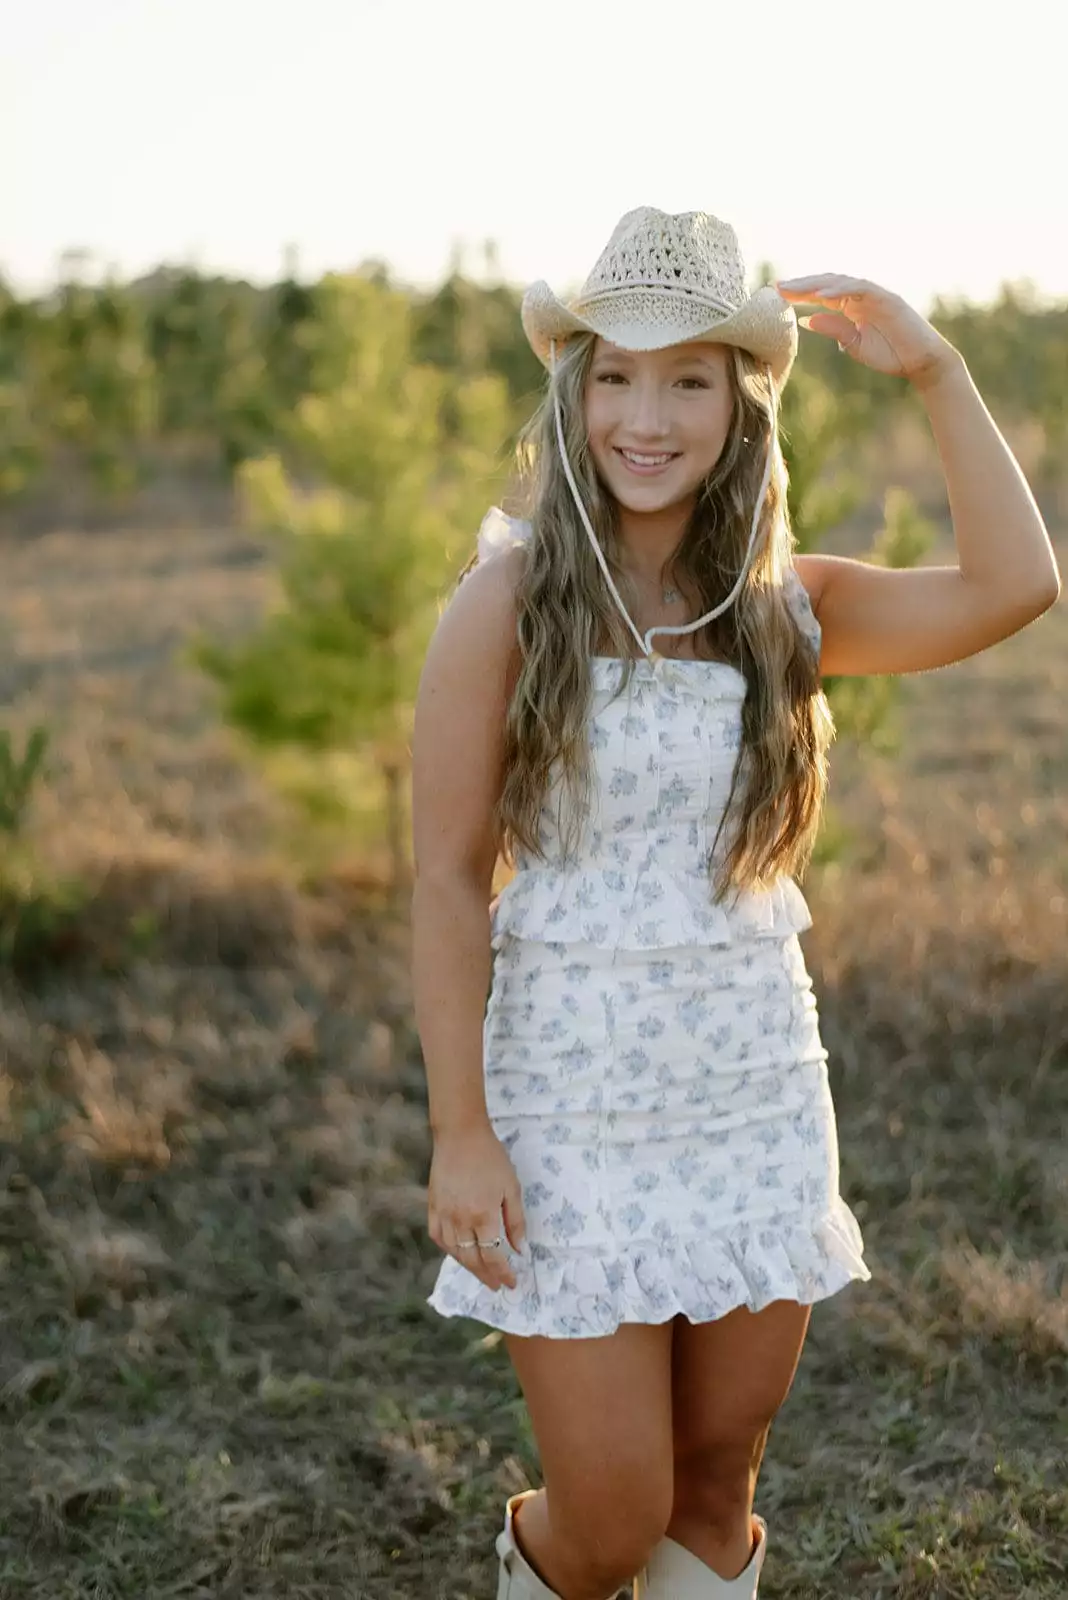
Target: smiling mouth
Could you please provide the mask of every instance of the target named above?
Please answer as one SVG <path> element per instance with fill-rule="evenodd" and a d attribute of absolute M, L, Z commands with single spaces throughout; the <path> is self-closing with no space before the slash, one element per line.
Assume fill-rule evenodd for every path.
<path fill-rule="evenodd" d="M 628 451 L 616 446 L 617 453 L 630 465 L 639 469 L 652 470 L 665 466 L 678 456 L 679 452 L 663 452 L 655 454 L 648 454 Z"/>

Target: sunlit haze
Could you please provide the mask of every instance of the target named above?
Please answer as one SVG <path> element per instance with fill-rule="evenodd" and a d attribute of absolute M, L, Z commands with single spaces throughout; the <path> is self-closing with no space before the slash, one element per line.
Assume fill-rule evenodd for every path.
<path fill-rule="evenodd" d="M 473 277 L 485 274 L 484 240 L 496 241 L 502 275 L 520 285 L 544 277 L 561 293 L 581 283 L 621 212 L 641 204 L 712 211 L 735 224 L 752 274 L 764 258 L 782 275 L 838 270 L 875 279 L 926 309 L 934 292 L 989 299 L 1003 280 L 1031 279 L 1042 293 L 1068 299 L 1063 112 L 1066 11 L 1046 0 L 1024 0 L 999 16 L 960 4 L 862 6 L 821 15 L 781 4 L 728 8 L 680 0 L 668 9 L 545 0 L 535 6 L 471 0 L 447 6 L 423 0 L 182 0 L 17 0 L 6 10 L 0 86 L 0 136 L 9 161 L 0 186 L 0 270 L 25 294 L 51 285 L 65 249 L 90 251 L 90 279 L 112 267 L 124 279 L 169 261 L 269 281 L 281 275 L 289 246 L 302 279 L 378 257 L 409 283 L 438 282 L 459 245 Z"/>

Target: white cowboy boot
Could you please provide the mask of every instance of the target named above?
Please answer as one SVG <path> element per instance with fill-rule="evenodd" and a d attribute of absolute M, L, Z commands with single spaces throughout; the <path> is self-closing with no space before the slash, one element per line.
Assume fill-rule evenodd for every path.
<path fill-rule="evenodd" d="M 510 1496 L 506 1504 L 505 1523 L 495 1542 L 495 1548 L 500 1560 L 497 1600 L 561 1600 L 560 1596 L 545 1583 L 532 1568 L 519 1549 L 513 1529 L 514 1511 L 520 1502 L 536 1494 L 537 1490 L 531 1489 Z"/>
<path fill-rule="evenodd" d="M 757 1543 L 744 1570 L 732 1580 L 723 1579 L 685 1547 L 669 1537 L 664 1537 L 652 1552 L 646 1565 L 634 1579 L 633 1600 L 756 1600 L 760 1572 L 765 1558 L 767 1542 L 766 1522 L 755 1514 L 752 1519 L 756 1533 Z"/>

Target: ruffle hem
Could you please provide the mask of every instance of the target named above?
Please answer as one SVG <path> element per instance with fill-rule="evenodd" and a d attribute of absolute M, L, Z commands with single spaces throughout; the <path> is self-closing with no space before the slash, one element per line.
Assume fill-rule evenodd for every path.
<path fill-rule="evenodd" d="M 508 1254 L 518 1280 L 514 1289 L 491 1290 L 453 1257 L 446 1257 L 427 1303 L 442 1316 L 465 1316 L 513 1334 L 571 1338 L 598 1337 L 613 1333 L 621 1323 L 661 1324 L 682 1312 L 692 1324 L 714 1320 L 743 1305 L 756 1313 L 780 1298 L 807 1305 L 832 1296 L 854 1280 L 870 1281 L 859 1225 L 841 1198 L 821 1218 L 793 1223 L 762 1220 L 734 1225 L 729 1233 L 622 1247 L 611 1255 L 528 1243 L 529 1255 Z"/>

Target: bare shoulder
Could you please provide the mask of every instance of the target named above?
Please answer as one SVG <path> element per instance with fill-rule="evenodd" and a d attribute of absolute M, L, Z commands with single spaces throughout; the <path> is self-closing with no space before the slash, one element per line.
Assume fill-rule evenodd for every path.
<path fill-rule="evenodd" d="M 434 680 L 442 676 L 459 680 L 473 674 L 484 682 L 486 677 L 514 681 L 520 661 L 517 632 L 515 593 L 526 567 L 527 555 L 521 547 L 510 547 L 495 553 L 470 570 L 458 586 L 441 615 L 429 645 L 422 674 Z"/>

